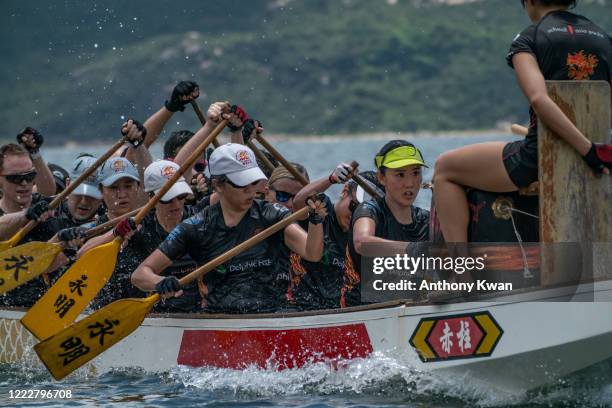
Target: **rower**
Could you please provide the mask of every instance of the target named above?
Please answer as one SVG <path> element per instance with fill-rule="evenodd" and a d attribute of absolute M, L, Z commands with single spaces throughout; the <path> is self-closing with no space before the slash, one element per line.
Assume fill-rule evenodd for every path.
<path fill-rule="evenodd" d="M 0 203 L 0 240 L 5 240 L 11 237 L 30 220 L 42 221 L 53 215 L 48 210 L 48 203 L 44 194 L 52 195 L 55 191 L 55 182 L 48 168 L 40 156 L 39 151 L 24 143 L 20 144 L 7 144 L 0 147 L 0 189 L 3 193 Z M 36 140 L 39 147 L 42 143 L 42 135 L 34 129 L 26 128 L 18 137 Z M 40 228 L 36 228 L 28 235 L 27 240 L 47 240 L 53 235 L 41 234 Z M 38 192 L 33 192 L 36 184 Z"/>
<path fill-rule="evenodd" d="M 167 297 L 180 296 L 183 292 L 176 277 L 172 276 L 162 277 L 160 273 L 175 261 L 188 253 L 200 266 L 239 244 L 271 225 L 289 216 L 290 212 L 284 207 L 255 199 L 258 183 L 266 178 L 257 164 L 254 153 L 245 145 L 230 143 L 219 147 L 211 154 L 209 165 L 213 185 L 219 196 L 219 201 L 178 225 L 158 248 L 132 274 L 132 283 L 144 291 L 155 291 Z M 323 251 L 323 221 L 326 209 L 319 200 L 311 200 L 308 233 L 294 223 L 210 272 L 203 278 L 208 288 L 206 310 L 211 312 L 234 313 L 273 312 L 284 308 L 286 304 L 285 294 L 288 286 L 288 267 L 287 263 L 289 250 L 296 252 L 302 257 L 311 261 L 319 261 Z M 215 126 L 208 122 L 205 126 Z M 278 279 L 285 275 L 287 279 Z"/>
<path fill-rule="evenodd" d="M 427 167 L 419 149 L 410 142 L 403 140 L 393 140 L 384 145 L 375 157 L 375 163 L 377 170 L 377 179 L 385 187 L 385 198 L 362 202 L 353 213 L 352 227 L 349 238 L 349 252 L 352 264 L 356 273 L 356 278 L 353 286 L 346 291 L 344 298 L 346 306 L 353 306 L 361 304 L 361 257 L 367 244 L 379 243 L 386 244 L 426 241 L 429 239 L 429 211 L 413 205 L 421 188 L 422 180 L 422 168 Z"/>
<path fill-rule="evenodd" d="M 265 193 L 266 201 L 279 204 L 294 212 L 294 198 L 299 191 L 304 187 L 292 174 L 288 169 L 281 165 L 280 164 L 272 173 L 268 181 Z M 308 182 L 309 180 L 308 173 L 303 165 L 296 163 L 290 163 Z"/>
<path fill-rule="evenodd" d="M 130 297 L 140 297 L 144 294 L 132 286 L 130 279 L 131 274 L 166 238 L 171 231 L 182 221 L 194 214 L 194 208 L 185 205 L 185 201 L 192 193 L 191 189 L 182 176 L 160 200 L 155 206 L 155 210 L 149 213 L 143 220 L 140 227 L 129 239 L 119 254 L 116 266 L 112 276 L 93 303 L 93 308 L 100 308 L 118 299 Z M 154 162 L 145 169 L 144 176 L 144 189 L 152 198 L 179 169 L 177 164 L 167 160 L 160 160 Z M 156 307 L 155 312 L 191 312 L 200 308 L 202 299 L 196 281 L 184 289 L 185 293 L 183 297 L 170 299 Z M 164 276 L 174 276 L 178 278 L 195 269 L 196 263 L 190 258 L 186 256 L 175 261 L 160 274 Z"/>
<path fill-rule="evenodd" d="M 339 200 L 333 203 L 328 195 L 322 194 L 322 199 L 327 211 L 327 215 L 324 224 L 324 253 L 321 262 L 310 262 L 299 258 L 291 261 L 292 275 L 296 277 L 296 283 L 291 293 L 299 310 L 340 308 L 341 289 L 343 284 L 346 247 L 348 240 L 348 232 L 353 212 L 357 207 L 359 203 L 356 198 L 357 184 L 349 180 L 355 170 L 348 164 L 340 163 L 329 176 L 323 177 L 308 184 L 297 193 L 293 201 L 294 211 L 305 207 L 307 198 L 316 193 L 322 193 L 334 184 L 344 184 Z"/>
<path fill-rule="evenodd" d="M 113 157 L 104 162 L 98 174 L 98 187 L 102 195 L 103 201 L 106 208 L 106 213 L 96 218 L 95 222 L 83 227 L 90 228 L 122 216 L 138 208 L 143 201 L 147 201 L 147 196 L 140 184 L 141 179 L 138 170 L 130 161 L 122 157 Z M 133 222 L 129 219 L 124 219 L 118 223 L 114 230 L 87 241 L 79 251 L 78 256 L 92 248 L 112 241 L 117 233 L 125 237 L 133 232 Z M 147 133 L 145 128 L 138 122 L 131 119 L 122 126 L 122 134 L 127 137 L 130 144 L 139 147 L 139 154 L 140 158 L 150 157 L 148 150 L 144 145 L 143 140 Z"/>

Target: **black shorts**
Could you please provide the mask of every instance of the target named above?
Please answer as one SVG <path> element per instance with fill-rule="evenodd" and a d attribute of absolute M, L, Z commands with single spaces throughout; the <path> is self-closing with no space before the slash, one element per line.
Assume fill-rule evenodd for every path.
<path fill-rule="evenodd" d="M 532 183 L 538 180 L 537 149 L 537 141 L 530 140 L 526 139 L 508 143 L 504 146 L 503 153 L 503 162 L 506 170 L 512 182 L 519 188 L 527 187 Z"/>

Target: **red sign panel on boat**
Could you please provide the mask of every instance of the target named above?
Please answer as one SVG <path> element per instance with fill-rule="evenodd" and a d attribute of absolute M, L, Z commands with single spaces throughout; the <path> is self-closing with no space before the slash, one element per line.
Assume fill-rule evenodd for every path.
<path fill-rule="evenodd" d="M 208 366 L 224 368 L 242 369 L 252 365 L 265 368 L 283 369 L 301 367 L 309 363 L 367 357 L 373 350 L 365 325 L 361 323 L 341 326 L 284 330 L 255 330 L 235 331 L 213 330 L 184 330 L 181 343 L 177 363 L 194 367 Z"/>
<path fill-rule="evenodd" d="M 502 329 L 490 313 L 486 311 L 466 314 L 443 316 L 421 319 L 418 324 L 410 339 L 410 343 L 417 351 L 421 360 L 425 362 L 430 362 L 453 359 L 486 357 L 492 354 L 503 333 Z"/>

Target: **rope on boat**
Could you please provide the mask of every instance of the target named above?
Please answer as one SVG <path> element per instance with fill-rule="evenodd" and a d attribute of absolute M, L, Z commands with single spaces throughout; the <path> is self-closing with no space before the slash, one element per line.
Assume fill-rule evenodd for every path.
<path fill-rule="evenodd" d="M 522 256 L 524 265 L 523 276 L 524 279 L 534 278 L 533 274 L 530 270 L 528 264 L 526 253 L 523 244 L 522 238 L 516 226 L 513 214 L 511 213 L 516 212 L 525 215 L 533 217 L 539 220 L 539 217 L 535 215 L 519 210 L 508 205 L 505 205 L 502 207 L 508 211 L 517 240 L 518 241 Z"/>

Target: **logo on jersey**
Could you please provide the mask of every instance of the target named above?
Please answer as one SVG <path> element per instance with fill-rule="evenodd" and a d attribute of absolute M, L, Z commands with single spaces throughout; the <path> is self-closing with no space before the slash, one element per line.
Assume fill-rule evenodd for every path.
<path fill-rule="evenodd" d="M 596 55 L 591 54 L 585 55 L 584 49 L 576 53 L 569 53 L 567 57 L 566 64 L 568 71 L 568 77 L 572 80 L 588 80 L 594 73 L 598 65 L 599 61 Z"/>
<path fill-rule="evenodd" d="M 176 173 L 176 169 L 174 167 L 170 166 L 167 166 L 161 169 L 161 176 L 165 177 L 167 179 L 171 179 L 174 175 Z"/>
<path fill-rule="evenodd" d="M 244 167 L 248 166 L 252 164 L 252 161 L 247 151 L 246 150 L 242 150 L 237 152 L 236 156 L 236 160 L 240 162 Z"/>
<path fill-rule="evenodd" d="M 567 28 L 568 32 L 572 35 L 576 34 L 575 33 L 574 29 L 572 25 L 568 25 Z"/>

